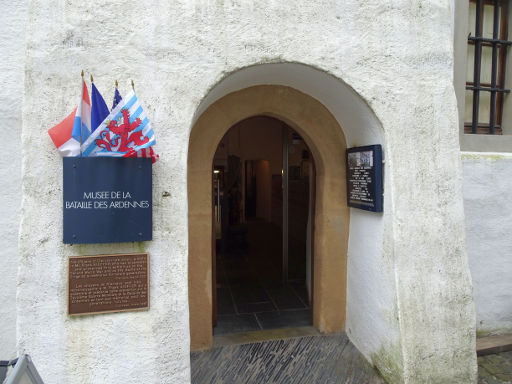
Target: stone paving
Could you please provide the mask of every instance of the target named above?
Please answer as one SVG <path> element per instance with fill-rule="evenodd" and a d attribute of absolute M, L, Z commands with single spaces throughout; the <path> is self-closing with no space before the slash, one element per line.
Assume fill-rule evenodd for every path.
<path fill-rule="evenodd" d="M 385 384 L 385 382 L 343 333 L 336 335 L 302 337 L 240 345 L 228 345 L 206 351 L 191 353 L 192 384 L 261 384 L 265 383 L 280 384 Z"/>
<path fill-rule="evenodd" d="M 505 352 L 478 357 L 478 375 L 479 377 L 478 384 L 512 384 L 512 351 Z"/>

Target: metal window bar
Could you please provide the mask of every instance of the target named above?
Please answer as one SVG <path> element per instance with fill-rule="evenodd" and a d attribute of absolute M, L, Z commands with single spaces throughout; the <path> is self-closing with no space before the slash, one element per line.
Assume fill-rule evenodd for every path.
<path fill-rule="evenodd" d="M 480 81 L 481 59 L 481 39 L 475 40 L 474 63 L 474 81 L 473 81 L 475 89 L 473 91 L 473 100 L 472 123 L 472 133 L 477 133 L 478 117 L 479 111 Z M 475 34 L 477 38 L 482 38 L 482 17 L 483 5 L 482 0 L 477 0 L 476 5 L 476 13 L 475 30 Z"/>
<path fill-rule="evenodd" d="M 479 36 L 469 36 L 467 41 L 474 42 L 478 41 L 484 43 L 489 43 L 485 45 L 491 46 L 495 44 L 503 45 L 508 46 L 508 45 L 512 45 L 511 41 L 504 40 L 497 38 L 486 38 L 482 36 L 478 37 Z"/>
<path fill-rule="evenodd" d="M 495 92 L 510 93 L 510 90 L 508 89 L 499 88 L 490 86 L 486 86 L 480 85 L 479 87 L 468 85 L 467 87 L 466 85 L 466 90 L 473 90 Z"/>
<path fill-rule="evenodd" d="M 495 134 L 495 126 L 496 100 L 497 63 L 498 47 L 495 41 L 492 46 L 492 61 L 491 84 L 491 105 L 489 123 L 489 128 L 490 134 Z M 493 30 L 493 38 L 496 42 L 498 39 L 499 11 L 498 0 L 494 0 Z"/>
<path fill-rule="evenodd" d="M 499 14 L 500 0 L 476 0 L 475 36 L 468 35 L 468 43 L 474 44 L 475 48 L 474 59 L 474 79 L 473 83 L 466 83 L 466 90 L 473 90 L 473 105 L 471 129 L 471 133 L 478 133 L 478 126 L 482 127 L 487 124 L 479 124 L 479 115 L 480 93 L 482 91 L 491 92 L 489 124 L 489 133 L 494 135 L 496 126 L 496 121 L 501 122 L 501 116 L 497 116 L 497 105 L 499 101 L 501 107 L 502 99 L 501 95 L 511 91 L 503 87 L 504 73 L 504 68 L 498 68 L 498 62 L 504 66 L 504 60 L 498 60 L 499 47 L 500 45 L 502 50 L 511 45 L 511 41 L 503 40 L 506 35 L 505 13 L 508 7 L 502 6 L 502 12 L 501 23 Z M 480 84 L 481 69 L 482 45 L 492 46 L 491 83 Z M 483 2 L 493 5 L 493 39 L 482 37 L 483 7 Z M 497 97 L 498 93 L 501 96 L 497 103 Z M 501 25 L 501 33 L 499 29 L 500 23 Z M 502 126 L 498 125 L 499 129 Z"/>
<path fill-rule="evenodd" d="M 505 77 L 506 57 L 508 45 L 502 45 L 498 51 L 498 66 L 497 81 L 498 87 L 503 88 L 505 83 Z M 501 1 L 501 12 L 499 26 L 499 37 L 507 39 L 508 37 L 508 24 L 507 20 L 508 16 L 508 0 L 506 1 Z M 500 125 L 500 129 L 501 129 L 503 110 L 504 93 L 498 92 L 496 99 L 496 126 Z"/>

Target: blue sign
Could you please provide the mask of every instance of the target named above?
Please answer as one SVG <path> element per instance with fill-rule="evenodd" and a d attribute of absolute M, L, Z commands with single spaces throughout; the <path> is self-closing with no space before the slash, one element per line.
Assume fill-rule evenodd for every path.
<path fill-rule="evenodd" d="M 383 212 L 382 152 L 381 145 L 369 145 L 371 146 L 356 147 L 347 149 L 347 202 L 348 206 L 374 212 Z"/>
<path fill-rule="evenodd" d="M 147 241 L 152 240 L 152 164 L 150 158 L 79 157 L 63 157 L 63 242 L 69 244 L 101 243 Z"/>

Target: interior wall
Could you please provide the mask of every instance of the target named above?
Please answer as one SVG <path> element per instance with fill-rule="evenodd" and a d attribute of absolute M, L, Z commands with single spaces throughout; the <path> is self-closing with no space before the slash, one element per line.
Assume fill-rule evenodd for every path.
<path fill-rule="evenodd" d="M 263 219 L 270 223 L 271 219 L 271 185 L 270 162 L 267 160 L 256 160 L 255 163 L 256 185 L 256 214 L 257 218 Z"/>
<path fill-rule="evenodd" d="M 288 157 L 288 162 L 289 166 L 300 166 L 302 162 L 302 150 L 309 150 L 305 142 L 297 137 L 294 138 L 294 130 L 288 130 L 288 140 L 289 144 Z"/>
<path fill-rule="evenodd" d="M 271 203 L 272 185 L 271 179 L 273 175 L 281 175 L 282 167 L 282 130 L 283 122 L 267 116 L 253 116 L 234 125 L 229 130 L 220 142 L 214 157 L 214 165 L 227 167 L 227 159 L 229 155 L 234 155 L 240 158 L 242 168 L 242 180 L 245 180 L 245 162 L 248 160 L 265 160 L 269 162 L 265 176 L 260 167 L 260 178 L 264 176 L 265 188 L 261 184 L 257 186 L 260 190 L 259 196 L 258 217 L 266 219 L 268 221 L 275 221 L 272 215 Z M 242 182 L 242 198 L 241 202 L 243 212 L 245 212 L 245 182 Z"/>
<path fill-rule="evenodd" d="M 261 159 L 270 161 L 270 172 L 273 174 L 281 174 L 282 164 L 281 152 L 282 150 L 282 137 L 281 130 L 283 123 L 276 119 L 265 116 L 255 116 L 235 124 L 222 139 L 215 155 L 215 162 L 219 163 L 227 159 L 227 154 L 235 155 L 241 158 L 242 162 L 246 160 L 259 160 Z"/>

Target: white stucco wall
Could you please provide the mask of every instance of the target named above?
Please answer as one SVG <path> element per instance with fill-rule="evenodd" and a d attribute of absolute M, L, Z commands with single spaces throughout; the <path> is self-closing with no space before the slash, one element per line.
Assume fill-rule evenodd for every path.
<path fill-rule="evenodd" d="M 0 157 L 0 180 L 2 180 L 1 194 L 0 225 L 0 268 L 1 272 L 0 285 L 0 359 L 11 359 L 16 357 L 16 279 L 18 263 L 18 232 L 20 220 L 21 204 L 21 149 L 22 109 L 23 99 L 24 60 L 25 52 L 25 32 L 27 5 L 25 1 L 14 2 L 4 0 L 0 2 L 0 25 L 2 29 L 2 37 L 0 41 L 0 114 L 2 118 L 2 144 L 4 148 Z"/>
<path fill-rule="evenodd" d="M 299 62 L 344 81 L 379 121 L 386 153 L 386 211 L 378 238 L 349 256 L 349 282 L 360 296 L 349 304 L 348 316 L 367 321 L 350 329 L 355 344 L 394 382 L 474 382 L 476 371 L 474 351 L 474 313 L 465 247 L 456 105 L 452 84 L 451 10 L 449 0 L 339 1 L 334 0 L 283 2 L 261 0 L 244 2 L 158 1 L 142 6 L 140 2 L 106 3 L 98 0 L 57 2 L 31 0 L 29 9 L 23 130 L 24 196 L 17 306 L 19 352 L 30 352 L 46 383 L 113 382 L 187 383 L 189 379 L 189 333 L 187 299 L 187 226 L 186 165 L 189 131 L 211 89 L 229 74 L 253 64 Z M 122 93 L 127 93 L 129 78 L 135 81 L 137 92 L 156 132 L 161 159 L 153 168 L 153 239 L 152 243 L 68 246 L 61 243 L 62 213 L 61 161 L 46 132 L 77 105 L 81 68 L 95 76 L 95 82 L 107 101 L 111 100 L 114 80 L 119 79 Z M 69 255 L 147 251 L 151 254 L 151 311 L 70 318 L 66 316 L 66 266 Z M 349 145 L 361 145 L 356 130 L 346 136 Z M 380 220 L 359 212 L 357 223 Z M 317 98 L 328 100 L 328 89 L 317 88 Z M 358 304 L 359 299 L 368 301 L 372 316 L 364 317 L 365 303 Z M 345 113 L 345 119 L 351 119 L 356 110 Z"/>
<path fill-rule="evenodd" d="M 465 212 L 468 255 L 473 282 L 473 292 L 475 300 L 477 327 L 478 334 L 508 333 L 512 332 L 512 244 L 510 231 L 512 230 L 512 206 L 508 204 L 510 192 L 512 188 L 512 154 L 463 152 L 462 156 L 464 180 L 464 208 Z"/>

